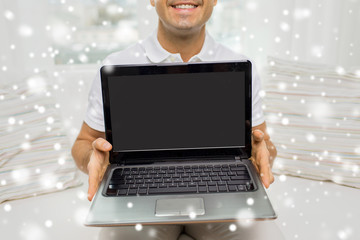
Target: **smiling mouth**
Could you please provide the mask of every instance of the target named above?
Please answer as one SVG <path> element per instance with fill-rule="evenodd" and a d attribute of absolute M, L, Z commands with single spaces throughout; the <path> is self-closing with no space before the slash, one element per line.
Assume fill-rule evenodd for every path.
<path fill-rule="evenodd" d="M 178 9 L 193 9 L 198 7 L 198 5 L 188 4 L 181 4 L 177 5 L 172 5 L 173 8 Z"/>

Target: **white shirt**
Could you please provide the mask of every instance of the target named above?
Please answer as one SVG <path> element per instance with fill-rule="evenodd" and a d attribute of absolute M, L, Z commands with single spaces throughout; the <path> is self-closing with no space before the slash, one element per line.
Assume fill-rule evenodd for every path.
<path fill-rule="evenodd" d="M 103 65 L 139 64 L 150 64 L 183 62 L 183 61 L 179 53 L 173 54 L 162 48 L 157 38 L 157 31 L 154 31 L 148 38 L 135 44 L 124 50 L 111 54 L 103 61 Z M 234 52 L 221 44 L 218 43 L 206 32 L 205 40 L 201 51 L 190 59 L 189 62 L 225 61 L 238 60 L 248 60 L 248 58 L 240 54 Z M 101 87 L 100 73 L 99 70 L 93 82 L 89 95 L 88 107 L 85 118 L 85 122 L 93 129 L 103 132 L 105 131 Z M 261 86 L 260 78 L 253 63 L 252 66 L 252 126 L 257 126 L 264 122 L 264 118 L 261 106 L 261 99 L 259 93 Z"/>

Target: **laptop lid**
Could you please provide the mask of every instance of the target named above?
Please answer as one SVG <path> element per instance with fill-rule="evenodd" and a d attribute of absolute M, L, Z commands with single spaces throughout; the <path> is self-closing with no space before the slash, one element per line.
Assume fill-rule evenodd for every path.
<path fill-rule="evenodd" d="M 138 160 L 142 161 L 159 161 L 163 159 L 178 158 L 189 158 L 205 156 L 211 157 L 232 156 L 251 157 L 251 62 L 235 62 L 185 63 L 155 65 L 112 65 L 104 66 L 100 69 L 102 89 L 106 138 L 113 146 L 110 155 L 110 163 L 134 163 Z"/>

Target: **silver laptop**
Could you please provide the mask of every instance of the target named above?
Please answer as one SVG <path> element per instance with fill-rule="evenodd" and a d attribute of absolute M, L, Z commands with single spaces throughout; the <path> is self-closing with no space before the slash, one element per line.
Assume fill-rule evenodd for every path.
<path fill-rule="evenodd" d="M 251 118 L 252 114 L 251 63 L 247 62 L 221 62 L 166 65 L 145 65 L 105 66 L 101 68 L 101 76 L 106 138 L 113 146 L 110 156 L 110 163 L 99 188 L 93 199 L 90 210 L 85 222 L 86 226 L 114 226 L 144 224 L 178 224 L 208 222 L 228 222 L 233 221 L 275 219 L 276 215 L 255 169 L 249 159 L 251 155 Z"/>

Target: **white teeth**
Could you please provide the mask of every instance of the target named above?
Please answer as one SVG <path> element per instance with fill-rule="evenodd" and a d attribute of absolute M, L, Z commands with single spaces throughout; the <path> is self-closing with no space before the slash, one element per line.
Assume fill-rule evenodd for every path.
<path fill-rule="evenodd" d="M 174 8 L 185 9 L 197 8 L 196 7 L 195 5 L 184 4 L 180 4 L 182 5 L 175 5 Z"/>

